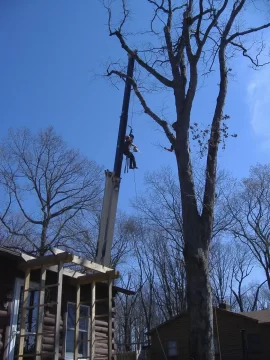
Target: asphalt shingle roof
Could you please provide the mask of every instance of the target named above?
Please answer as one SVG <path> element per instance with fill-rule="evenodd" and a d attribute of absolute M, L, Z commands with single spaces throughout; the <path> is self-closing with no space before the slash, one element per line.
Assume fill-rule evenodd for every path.
<path fill-rule="evenodd" d="M 263 310 L 257 311 L 245 312 L 240 313 L 238 314 L 243 315 L 259 321 L 259 323 L 270 323 L 270 309 L 267 309 Z"/>

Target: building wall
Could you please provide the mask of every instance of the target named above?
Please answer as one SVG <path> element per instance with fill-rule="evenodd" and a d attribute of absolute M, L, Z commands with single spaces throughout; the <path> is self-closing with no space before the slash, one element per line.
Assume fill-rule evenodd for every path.
<path fill-rule="evenodd" d="M 261 352 L 253 353 L 248 354 L 248 360 L 270 360 L 270 325 L 261 325 L 250 319 L 240 316 L 235 315 L 229 312 L 217 310 L 217 326 L 214 312 L 214 334 L 217 339 L 217 328 L 219 335 L 222 360 L 237 360 L 242 359 L 242 346 L 241 329 L 245 329 L 247 337 L 250 334 L 258 334 L 261 338 Z M 151 346 L 151 359 L 160 360 L 165 360 L 164 350 L 168 359 L 169 360 L 189 360 L 188 351 L 188 336 L 189 328 L 187 316 L 183 316 L 175 319 L 154 331 L 151 336 L 152 345 Z M 178 355 L 174 357 L 168 357 L 168 350 L 167 343 L 172 340 L 176 340 L 178 348 Z M 216 360 L 220 359 L 220 357 L 217 353 Z"/>
<path fill-rule="evenodd" d="M 5 353 L 7 353 L 7 349 L 5 345 L 7 343 L 7 339 L 9 335 L 10 329 L 10 318 L 12 310 L 12 300 L 15 281 L 15 277 L 23 276 L 23 273 L 17 270 L 17 264 L 13 257 L 9 255 L 5 256 L 7 257 L 0 258 L 0 360 L 3 359 Z"/>
<path fill-rule="evenodd" d="M 244 329 L 246 334 L 247 340 L 250 334 L 257 334 L 261 339 L 261 352 L 253 353 L 248 353 L 249 360 L 269 360 L 270 356 L 269 357 L 270 351 L 269 345 L 270 333 L 270 326 L 263 326 L 254 321 L 244 317 L 235 315 L 232 313 L 224 311 L 217 311 L 218 326 L 220 342 L 221 349 L 222 359 L 227 360 L 234 360 L 241 359 L 242 355 L 242 345 L 241 330 Z M 216 325 L 215 328 L 216 331 Z"/>
<path fill-rule="evenodd" d="M 168 357 L 168 346 L 167 348 L 168 341 L 175 340 L 177 341 L 178 353 L 178 357 L 170 357 L 170 360 L 176 360 L 181 359 L 185 360 L 188 359 L 188 350 L 187 346 L 188 342 L 188 320 L 186 316 L 178 318 L 159 328 L 152 334 L 151 339 L 151 359 L 160 360 L 165 360 L 164 351 Z"/>

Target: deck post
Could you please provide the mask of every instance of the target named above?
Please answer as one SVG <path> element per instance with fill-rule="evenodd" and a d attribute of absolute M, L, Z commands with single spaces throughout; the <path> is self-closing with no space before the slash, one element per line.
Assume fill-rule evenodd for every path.
<path fill-rule="evenodd" d="M 112 358 L 112 288 L 113 280 L 109 278 L 108 285 L 108 359 L 111 360 Z"/>
<path fill-rule="evenodd" d="M 30 280 L 30 270 L 29 268 L 25 270 L 24 290 L 23 299 L 23 304 L 21 314 L 20 328 L 19 349 L 18 357 L 22 357 L 24 352 L 25 332 L 26 317 L 27 311 L 28 296 L 29 292 Z"/>
<path fill-rule="evenodd" d="M 38 316 L 37 333 L 36 344 L 36 348 L 37 360 L 41 360 L 42 348 L 42 339 L 44 312 L 44 308 L 45 292 L 46 274 L 46 270 L 43 266 L 41 269 L 40 280 L 39 299 Z"/>
<path fill-rule="evenodd" d="M 97 283 L 93 282 L 91 284 L 91 360 L 93 360 L 95 356 L 95 313 L 96 295 L 96 284 Z"/>
<path fill-rule="evenodd" d="M 79 349 L 79 333 L 80 315 L 80 284 L 77 284 L 76 299 L 75 319 L 75 323 L 74 342 L 74 360 L 76 360 L 78 359 Z"/>

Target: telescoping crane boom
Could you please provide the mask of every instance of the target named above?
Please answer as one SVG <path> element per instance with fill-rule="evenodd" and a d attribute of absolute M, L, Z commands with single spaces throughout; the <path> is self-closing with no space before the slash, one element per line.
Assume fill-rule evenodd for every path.
<path fill-rule="evenodd" d="M 121 115 L 120 119 L 116 152 L 113 172 L 106 170 L 105 173 L 105 189 L 104 193 L 99 234 L 97 245 L 96 257 L 95 261 L 98 263 L 109 267 L 111 258 L 111 251 L 117 208 L 118 198 L 121 179 L 121 173 L 123 158 L 123 146 L 127 128 L 128 118 L 128 114 L 131 90 L 131 82 L 129 79 L 133 79 L 134 63 L 134 57 L 130 56 L 128 62 L 127 77 L 126 81 Z"/>

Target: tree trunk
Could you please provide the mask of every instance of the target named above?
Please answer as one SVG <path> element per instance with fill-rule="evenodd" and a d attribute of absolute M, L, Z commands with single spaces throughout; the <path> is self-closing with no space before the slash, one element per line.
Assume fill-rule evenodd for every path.
<path fill-rule="evenodd" d="M 124 332 L 125 340 L 124 338 L 125 347 L 125 351 L 127 352 L 131 351 L 131 328 L 130 323 L 127 315 L 125 318 Z"/>
<path fill-rule="evenodd" d="M 49 223 L 49 219 L 44 216 L 44 218 L 42 226 L 41 239 L 40 243 L 39 254 L 40 256 L 44 256 L 46 253 L 48 249 L 47 248 L 47 234 Z"/>
<path fill-rule="evenodd" d="M 199 360 L 214 360 L 213 329 L 213 313 L 211 288 L 209 279 L 208 260 L 208 245 L 208 239 L 202 239 L 201 233 L 202 233 L 199 220 L 197 224 L 193 223 L 190 236 L 194 237 L 194 234 L 197 233 L 197 239 L 191 238 L 186 239 L 185 254 L 187 285 L 187 297 L 189 321 L 190 330 L 189 353 L 190 359 Z M 197 227 L 198 231 L 193 232 Z"/>

